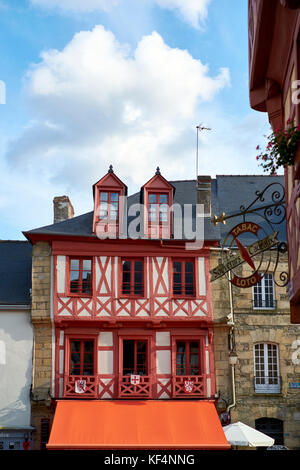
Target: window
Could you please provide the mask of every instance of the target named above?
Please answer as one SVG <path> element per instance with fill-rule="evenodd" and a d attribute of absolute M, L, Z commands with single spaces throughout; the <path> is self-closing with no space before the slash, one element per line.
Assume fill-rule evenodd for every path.
<path fill-rule="evenodd" d="M 149 223 L 158 223 L 162 224 L 168 222 L 168 194 L 150 193 L 149 196 L 149 202 L 148 215 Z"/>
<path fill-rule="evenodd" d="M 274 288 L 273 275 L 267 272 L 262 279 L 253 288 L 253 307 L 256 309 L 274 309 L 275 307 Z"/>
<path fill-rule="evenodd" d="M 176 375 L 182 376 L 183 375 L 189 375 L 194 376 L 200 374 L 200 350 L 198 341 L 177 341 L 176 346 Z"/>
<path fill-rule="evenodd" d="M 99 217 L 100 221 L 108 221 L 106 220 L 113 221 L 117 221 L 119 217 L 119 193 L 115 192 L 105 192 L 101 191 L 100 194 L 100 200 Z"/>
<path fill-rule="evenodd" d="M 144 292 L 143 279 L 143 260 L 122 260 L 122 295 L 128 295 L 143 296 Z"/>
<path fill-rule="evenodd" d="M 123 375 L 140 375 L 144 376 L 148 374 L 147 359 L 147 351 L 148 349 L 147 340 L 131 340 L 123 339 Z"/>
<path fill-rule="evenodd" d="M 255 377 L 255 391 L 258 393 L 280 393 L 280 379 L 279 374 L 278 353 L 278 349 L 277 344 L 267 343 L 254 344 Z"/>
<path fill-rule="evenodd" d="M 92 292 L 92 259 L 75 259 L 71 258 L 70 261 L 70 294 L 81 294 L 90 295 Z"/>
<path fill-rule="evenodd" d="M 173 296 L 195 296 L 194 268 L 194 261 L 179 261 L 175 260 L 177 261 L 173 261 Z"/>
<path fill-rule="evenodd" d="M 94 340 L 75 340 L 70 340 L 70 351 L 71 349 L 70 357 L 70 361 L 69 370 L 70 375 L 74 375 L 87 376 L 94 375 Z"/>

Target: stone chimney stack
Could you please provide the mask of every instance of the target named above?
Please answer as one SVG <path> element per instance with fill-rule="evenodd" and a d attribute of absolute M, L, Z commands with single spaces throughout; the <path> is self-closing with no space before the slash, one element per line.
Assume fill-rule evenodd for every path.
<path fill-rule="evenodd" d="M 60 197 L 56 197 L 53 199 L 54 213 L 54 222 L 52 223 L 58 223 L 71 218 L 74 216 L 74 209 L 68 196 L 58 196 Z"/>
<path fill-rule="evenodd" d="M 211 177 L 209 176 L 198 176 L 198 182 L 197 203 L 199 204 L 203 204 L 204 206 L 204 214 L 207 216 L 211 216 Z"/>

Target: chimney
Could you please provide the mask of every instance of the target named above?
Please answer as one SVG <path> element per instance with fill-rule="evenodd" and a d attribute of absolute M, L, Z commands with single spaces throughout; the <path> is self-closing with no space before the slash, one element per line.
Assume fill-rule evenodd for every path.
<path fill-rule="evenodd" d="M 209 176 L 198 176 L 198 184 L 197 199 L 197 203 L 199 204 L 203 204 L 204 206 L 204 214 L 207 216 L 211 216 L 211 177 Z"/>
<path fill-rule="evenodd" d="M 53 199 L 54 213 L 54 220 L 53 224 L 58 223 L 71 218 L 74 216 L 74 209 L 68 196 L 58 196 L 60 197 L 56 197 Z"/>

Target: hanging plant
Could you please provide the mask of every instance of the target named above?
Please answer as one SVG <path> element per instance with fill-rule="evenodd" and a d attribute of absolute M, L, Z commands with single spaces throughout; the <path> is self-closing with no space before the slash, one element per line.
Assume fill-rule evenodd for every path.
<path fill-rule="evenodd" d="M 261 160 L 260 166 L 262 167 L 265 172 L 270 172 L 270 175 L 277 175 L 276 169 L 294 164 L 295 154 L 300 141 L 300 126 L 295 126 L 293 122 L 289 119 L 287 122 L 287 128 L 285 129 L 281 127 L 272 132 L 268 137 L 267 135 L 268 143 L 265 151 L 257 155 L 256 160 Z M 259 144 L 255 149 L 260 150 Z"/>

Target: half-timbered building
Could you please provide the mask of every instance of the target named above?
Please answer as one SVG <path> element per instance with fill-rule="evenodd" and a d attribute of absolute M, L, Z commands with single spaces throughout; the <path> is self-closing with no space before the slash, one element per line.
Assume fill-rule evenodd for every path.
<path fill-rule="evenodd" d="M 67 218 L 74 213 L 67 197 L 55 199 L 55 220 L 67 219 L 52 225 L 24 233 L 33 244 L 33 277 L 40 275 L 51 283 L 50 303 L 39 302 L 41 278 L 33 279 L 33 315 L 38 344 L 43 326 L 43 334 L 51 345 L 52 356 L 41 354 L 35 363 L 33 395 L 36 399 L 36 429 L 43 413 L 42 403 L 51 395 L 53 403 L 70 400 L 173 400 L 188 399 L 209 401 L 217 418 L 214 403 L 216 395 L 212 303 L 209 279 L 209 247 L 217 243 L 215 231 L 210 221 L 210 214 L 197 213 L 197 181 L 167 181 L 159 171 L 132 196 L 127 196 L 127 187 L 110 167 L 108 173 L 93 185 L 94 210 L 82 216 Z M 52 372 L 42 378 L 41 371 L 46 362 L 52 365 Z M 197 223 L 200 228 L 201 240 L 194 240 Z M 49 351 L 44 343 L 43 352 Z"/>

